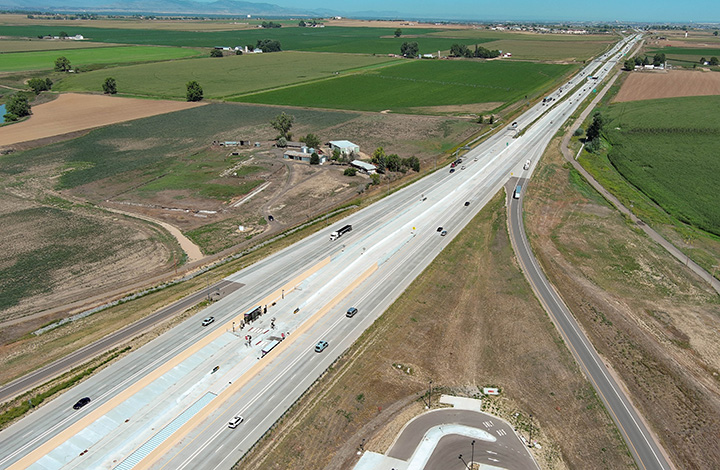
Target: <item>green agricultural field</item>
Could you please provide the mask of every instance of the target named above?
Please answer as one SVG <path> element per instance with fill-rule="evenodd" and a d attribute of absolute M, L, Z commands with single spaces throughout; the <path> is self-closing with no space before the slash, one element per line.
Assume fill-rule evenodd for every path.
<path fill-rule="evenodd" d="M 357 116 L 349 113 L 294 110 L 227 104 L 213 104 L 183 111 L 141 119 L 98 129 L 85 136 L 50 146 L 0 157 L 0 176 L 34 172 L 35 168 L 56 168 L 60 176 L 55 182 L 58 189 L 73 189 L 103 180 L 104 184 L 83 195 L 93 200 L 106 198 L 118 192 L 125 192 L 130 188 L 141 196 L 148 197 L 158 191 L 181 188 L 187 184 L 196 197 L 223 199 L 248 192 L 248 188 L 239 186 L 231 180 L 218 182 L 214 181 L 222 169 L 232 165 L 224 160 L 224 153 L 219 154 L 222 161 L 212 161 L 204 152 L 213 140 L 235 140 L 243 136 L 236 133 L 244 127 L 262 125 L 270 131 L 269 121 L 282 111 L 292 112 L 297 123 L 310 122 L 319 127 L 340 124 Z"/>
<path fill-rule="evenodd" d="M 708 62 L 712 56 L 720 59 L 720 48 L 692 48 L 670 47 L 665 47 L 663 48 L 650 50 L 647 54 L 650 59 L 653 55 L 659 52 L 664 53 L 668 62 L 686 67 L 694 65 L 700 65 L 700 59 L 704 57 Z"/>
<path fill-rule="evenodd" d="M 131 46 L 121 46 L 119 47 L 108 47 L 54 51 L 17 52 L 2 54 L 0 62 L 0 72 L 11 72 L 41 70 L 52 70 L 56 59 L 61 56 L 67 57 L 74 68 L 100 64 L 105 65 L 138 62 L 161 61 L 197 56 L 200 52 L 192 49 L 173 47 Z"/>
<path fill-rule="evenodd" d="M 298 52 L 283 52 L 267 54 L 249 54 L 219 58 L 206 58 L 119 67 L 112 69 L 112 76 L 116 79 L 119 92 L 126 94 L 185 99 L 186 83 L 191 80 L 197 80 L 203 88 L 205 97 L 216 98 L 285 86 L 290 84 L 330 77 L 337 72 L 384 64 L 397 59 L 353 54 L 314 54 Z M 98 91 L 109 72 L 104 70 L 69 76 L 53 88 L 60 91 Z"/>
<path fill-rule="evenodd" d="M 680 220 L 720 236 L 720 206 L 717 202 L 717 177 L 720 173 L 720 160 L 717 156 L 717 143 L 720 139 L 720 96 L 704 96 L 700 97 L 674 98 L 612 104 L 603 111 L 609 121 L 605 128 L 606 137 L 612 145 L 608 156 L 611 162 L 626 179 L 671 214 Z"/>
<path fill-rule="evenodd" d="M 92 41 L 125 44 L 158 45 L 200 47 L 255 45 L 259 39 L 272 39 L 280 41 L 283 50 L 326 52 L 344 52 L 378 54 L 399 53 L 401 44 L 406 41 L 415 41 L 419 43 L 421 53 L 437 52 L 437 50 L 448 50 L 458 39 L 428 35 L 440 31 L 436 29 L 413 29 L 410 37 L 393 38 L 394 28 L 335 27 L 315 28 L 301 28 L 255 29 L 228 31 L 186 31 L 72 27 L 58 25 L 54 27 L 50 26 L 0 26 L 0 36 L 33 38 L 39 35 L 57 35 L 62 29 L 71 35 L 80 34 Z M 501 33 L 493 37 L 480 36 L 468 39 L 468 44 L 482 43 L 501 38 Z"/>
<path fill-rule="evenodd" d="M 87 49 L 97 47 L 108 47 L 111 45 L 104 43 L 98 43 L 83 41 L 73 41 L 69 40 L 63 41 L 57 40 L 44 40 L 36 39 L 34 40 L 0 40 L 0 53 L 15 52 L 25 52 L 40 51 L 78 49 Z"/>
<path fill-rule="evenodd" d="M 509 39 L 490 42 L 482 45 L 484 47 L 512 53 L 512 59 L 552 61 L 584 61 L 605 52 L 616 41 L 616 37 L 608 37 L 603 40 L 592 41 L 588 40 L 580 41 L 552 41 L 532 36 L 519 39 Z"/>
<path fill-rule="evenodd" d="M 573 66 L 563 65 L 539 64 L 527 62 L 458 60 L 452 61 L 424 60 L 407 60 L 401 64 L 330 80 L 238 97 L 233 100 L 269 104 L 371 111 L 391 110 L 397 112 L 412 112 L 413 108 L 481 103 L 508 103 L 540 91 L 571 70 Z"/>

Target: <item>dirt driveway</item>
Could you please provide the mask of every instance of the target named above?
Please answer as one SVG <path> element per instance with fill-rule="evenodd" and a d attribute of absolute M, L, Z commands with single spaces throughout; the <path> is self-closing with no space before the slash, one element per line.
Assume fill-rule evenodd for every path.
<path fill-rule="evenodd" d="M 33 115 L 26 121 L 0 128 L 0 147 L 94 128 L 120 122 L 182 110 L 203 105 L 205 103 L 191 103 L 185 102 L 114 97 L 102 95 L 92 95 L 69 93 L 60 95 L 57 99 L 32 108 Z"/>

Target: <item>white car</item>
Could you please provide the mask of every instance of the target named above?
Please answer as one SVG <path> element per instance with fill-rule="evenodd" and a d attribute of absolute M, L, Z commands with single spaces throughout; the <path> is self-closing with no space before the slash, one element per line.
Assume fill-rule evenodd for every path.
<path fill-rule="evenodd" d="M 205 318 L 202 323 L 202 326 L 207 326 L 214 322 L 215 321 L 214 317 L 210 316 L 212 317 Z"/>
<path fill-rule="evenodd" d="M 231 419 L 228 425 L 229 428 L 233 429 L 235 428 L 244 421 L 243 417 L 241 416 L 236 416 L 232 419 Z"/>

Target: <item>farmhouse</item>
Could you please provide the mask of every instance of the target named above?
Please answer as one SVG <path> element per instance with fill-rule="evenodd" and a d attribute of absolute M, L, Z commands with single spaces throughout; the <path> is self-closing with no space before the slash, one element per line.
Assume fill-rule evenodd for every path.
<path fill-rule="evenodd" d="M 376 174 L 377 167 L 370 163 L 364 162 L 360 160 L 354 160 L 349 164 L 352 166 L 367 174 Z"/>
<path fill-rule="evenodd" d="M 308 163 L 310 163 L 310 161 L 312 154 L 315 150 L 311 148 L 303 147 L 302 151 L 290 150 L 286 150 L 283 155 L 285 159 L 293 160 Z M 324 164 L 326 161 L 326 156 L 322 154 L 318 153 L 319 160 L 319 164 Z"/>
<path fill-rule="evenodd" d="M 336 149 L 342 156 L 357 155 L 360 151 L 359 146 L 349 141 L 345 140 L 339 140 L 337 141 L 330 141 L 328 144 L 333 153 Z"/>

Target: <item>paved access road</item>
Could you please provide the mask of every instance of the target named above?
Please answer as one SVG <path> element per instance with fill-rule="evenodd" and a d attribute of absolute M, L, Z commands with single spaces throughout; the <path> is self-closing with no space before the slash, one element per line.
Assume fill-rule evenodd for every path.
<path fill-rule="evenodd" d="M 510 232 L 511 240 L 522 270 L 545 309 L 549 314 L 584 373 L 591 382 L 618 427 L 640 469 L 667 469 L 671 468 L 654 439 L 646 427 L 629 399 L 623 392 L 610 374 L 592 345 L 582 331 L 569 310 L 545 276 L 533 254 L 525 234 L 522 219 L 522 198 L 510 200 L 509 210 L 510 214 Z"/>
<path fill-rule="evenodd" d="M 228 282 L 243 283 L 243 287 L 109 367 L 0 433 L 0 468 L 188 468 L 229 469 L 318 377 L 386 309 L 513 175 L 529 175 L 540 155 L 561 124 L 592 91 L 589 76 L 603 77 L 609 67 L 604 62 L 616 62 L 629 45 L 624 41 L 603 57 L 592 62 L 571 82 L 552 94 L 550 105 L 537 104 L 518 119 L 516 127 L 508 127 L 465 155 L 463 165 L 451 173 L 447 167 L 263 260 L 227 278 Z M 265 299 L 269 299 L 268 312 L 241 332 L 236 329 L 239 317 Z M 261 359 L 261 350 L 275 337 L 284 333 L 291 335 L 273 352 Z M 331 243 L 329 233 L 347 223 L 354 225 L 352 232 Z M 83 395 L 93 398 L 91 403 L 77 412 L 71 405 Z M 239 413 L 246 419 L 237 429 L 229 429 L 226 422 Z M 314 353 L 313 346 L 321 338 L 331 345 L 321 353 Z M 359 308 L 359 314 L 349 320 L 343 313 L 350 305 Z M 206 328 L 199 325 L 204 316 L 215 316 L 216 322 Z M 283 288 L 305 272 L 302 280 L 286 292 Z M 532 164 L 527 171 L 522 166 L 528 158 Z M 443 237 L 437 230 L 440 226 L 449 233 Z"/>
<path fill-rule="evenodd" d="M 427 470 L 443 469 L 450 470 L 467 470 L 465 463 L 473 462 L 503 468 L 518 470 L 530 469 L 536 470 L 538 467 L 525 446 L 508 423 L 494 416 L 482 412 L 452 408 L 429 412 L 419 416 L 408 423 L 386 455 L 395 458 L 406 461 L 412 458 L 427 435 L 428 431 L 434 428 L 442 432 L 448 432 L 438 442 L 424 467 Z M 475 438 L 460 434 L 452 434 L 458 428 L 454 425 L 477 429 L 489 434 L 489 439 Z M 462 461 L 458 455 L 463 455 Z"/>

